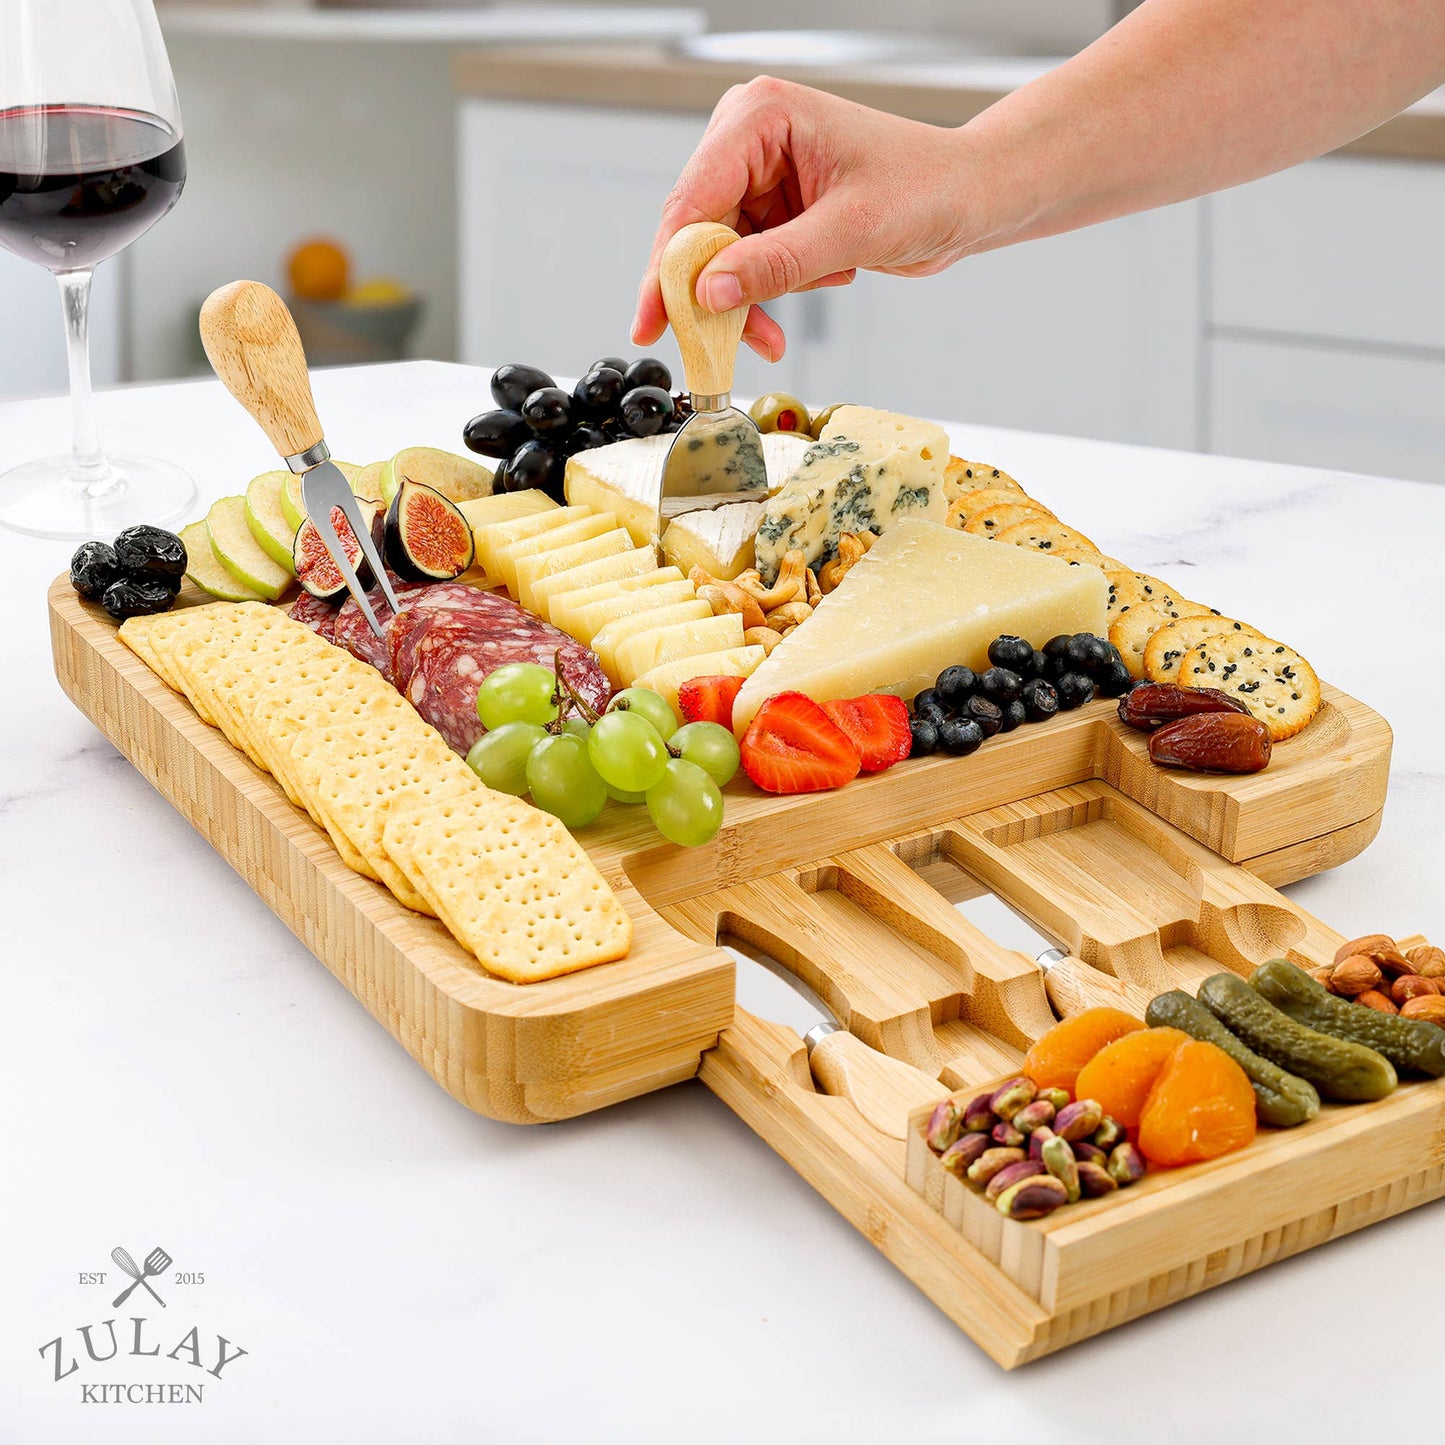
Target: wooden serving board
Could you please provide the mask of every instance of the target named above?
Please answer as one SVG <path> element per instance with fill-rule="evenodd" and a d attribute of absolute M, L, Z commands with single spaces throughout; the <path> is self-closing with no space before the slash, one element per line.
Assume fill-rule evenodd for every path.
<path fill-rule="evenodd" d="M 1282 955 L 1315 965 L 1343 940 L 1273 890 L 1353 857 L 1376 835 L 1385 798 L 1391 741 L 1388 724 L 1360 702 L 1328 687 L 1321 715 L 1258 776 L 1232 779 L 1164 772 L 1149 764 L 1144 736 L 1122 726 L 1108 701 L 993 739 L 974 757 L 915 759 L 829 794 L 772 798 L 741 779 L 729 786 L 725 826 L 711 846 L 686 851 L 661 841 L 641 809 L 614 809 L 579 836 L 635 919 L 635 946 L 624 961 L 522 987 L 485 975 L 438 923 L 402 908 L 383 888 L 347 870 L 320 829 L 124 647 L 105 613 L 80 601 L 62 576 L 49 592 L 55 671 L 65 691 L 451 1095 L 482 1114 L 519 1124 L 567 1118 L 698 1075 L 1000 1363 L 1013 1365 L 1444 1191 L 1442 1085 L 1410 1085 L 1368 1109 L 1338 1110 L 1217 1164 L 1167 1176 L 1034 1225 L 988 1220 L 950 1191 L 907 1118 L 886 1133 L 869 1125 L 847 1100 L 818 1092 L 800 1036 L 734 1006 L 734 965 L 720 939 L 769 952 L 813 985 L 856 1037 L 939 1080 L 939 1096 L 1006 1076 L 1057 1015 L 1102 1001 L 1140 1007 L 1156 991 Z M 998 946 L 952 905 L 991 891 L 1074 955 L 1048 977 L 1031 957 Z M 1357 1136 L 1383 1124 L 1391 1146 L 1362 1166 Z M 1261 1175 L 1288 1182 L 1287 1204 L 1256 1207 Z"/>

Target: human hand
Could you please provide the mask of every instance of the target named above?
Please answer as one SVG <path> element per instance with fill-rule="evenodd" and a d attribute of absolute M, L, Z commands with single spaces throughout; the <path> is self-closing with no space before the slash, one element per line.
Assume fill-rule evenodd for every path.
<path fill-rule="evenodd" d="M 668 241 L 682 226 L 699 221 L 723 221 L 743 236 L 704 269 L 697 285 L 698 304 L 715 313 L 750 306 L 743 339 L 765 360 L 779 360 L 786 346 L 782 330 L 757 304 L 791 292 L 849 284 L 860 269 L 907 276 L 925 276 L 946 268 L 971 248 L 965 178 L 965 143 L 959 132 L 902 119 L 790 82 L 762 77 L 730 90 L 719 102 L 703 138 L 665 204 L 640 294 L 631 336 L 636 345 L 651 345 L 668 325 L 658 280 L 659 259 Z"/>

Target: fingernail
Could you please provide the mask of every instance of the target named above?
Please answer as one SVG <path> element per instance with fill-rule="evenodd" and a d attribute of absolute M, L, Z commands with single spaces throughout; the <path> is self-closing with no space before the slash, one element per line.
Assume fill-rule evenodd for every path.
<path fill-rule="evenodd" d="M 736 275 L 729 273 L 718 273 L 705 278 L 702 287 L 701 301 L 705 308 L 715 313 L 731 310 L 739 306 L 742 300 L 742 287 Z"/>

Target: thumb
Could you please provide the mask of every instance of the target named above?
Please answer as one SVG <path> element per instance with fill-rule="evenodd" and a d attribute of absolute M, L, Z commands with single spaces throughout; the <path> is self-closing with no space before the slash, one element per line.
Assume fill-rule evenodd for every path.
<path fill-rule="evenodd" d="M 821 204 L 782 225 L 743 238 L 721 251 L 700 274 L 695 294 L 703 309 L 717 313 L 772 300 L 855 265 L 857 258 L 852 249 L 857 242 L 839 222 L 837 209 Z"/>

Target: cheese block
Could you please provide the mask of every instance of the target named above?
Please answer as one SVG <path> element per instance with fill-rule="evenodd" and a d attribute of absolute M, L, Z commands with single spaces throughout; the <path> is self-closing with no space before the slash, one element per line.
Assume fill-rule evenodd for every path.
<path fill-rule="evenodd" d="M 632 549 L 628 534 L 620 527 L 560 548 L 526 555 L 516 559 L 516 585 L 513 594 L 520 605 L 534 612 L 538 611 L 535 584 L 543 578 Z"/>
<path fill-rule="evenodd" d="M 733 503 L 711 510 L 690 513 L 679 517 L 670 523 L 662 539 L 662 552 L 665 561 L 677 567 L 686 575 L 697 566 L 716 578 L 730 581 L 754 565 L 756 532 L 764 514 L 764 502 Z"/>
<path fill-rule="evenodd" d="M 744 643 L 742 617 L 736 613 L 723 614 L 644 631 L 628 638 L 617 646 L 615 653 L 620 677 L 629 681 L 665 663 L 707 653 L 742 647 Z"/>
<path fill-rule="evenodd" d="M 512 493 L 501 493 L 456 504 L 472 530 L 475 537 L 485 527 L 558 510 L 558 503 L 539 490 L 530 489 Z M 478 548 L 477 563 L 458 581 L 484 588 L 502 586 L 501 579 L 487 572 Z"/>
<path fill-rule="evenodd" d="M 660 607 L 698 600 L 695 587 L 689 579 L 676 579 L 652 586 L 631 588 L 593 601 L 564 613 L 568 621 L 553 623 L 589 646 L 599 631 L 608 624 L 620 618 Z M 677 569 L 669 568 L 660 570 L 671 573 Z M 557 615 L 557 603 L 553 612 Z"/>
<path fill-rule="evenodd" d="M 583 613 L 597 604 L 606 603 L 624 597 L 633 597 L 650 589 L 685 581 L 675 567 L 665 567 L 571 591 L 551 597 L 550 604 L 552 624 L 582 639 Z M 587 637 L 610 618 L 604 616 L 593 625 Z M 696 595 L 690 584 L 687 596 Z"/>
<path fill-rule="evenodd" d="M 713 615 L 709 604 L 694 595 L 692 599 L 625 615 L 609 623 L 594 635 L 589 645 L 601 662 L 609 677 L 615 682 L 620 675 L 616 653 L 617 647 L 631 636 L 671 624 L 704 619 Z"/>
<path fill-rule="evenodd" d="M 1070 563 L 1027 548 L 1008 547 L 928 521 L 906 519 L 885 533 L 800 626 L 785 636 L 741 690 L 734 704 L 734 724 L 741 731 L 767 698 L 785 690 L 798 690 L 821 702 L 876 692 L 894 693 L 909 699 L 931 684 L 942 668 L 959 663 L 981 671 L 988 667 L 987 646 L 1001 634 L 1021 635 L 1037 647 L 1059 633 L 1102 632 L 1110 587 L 1104 572 L 1090 565 Z"/>
<path fill-rule="evenodd" d="M 633 548 L 538 579 L 532 589 L 537 614 L 551 621 L 553 599 L 594 585 L 658 571 L 656 556 L 651 548 Z"/>
<path fill-rule="evenodd" d="M 634 438 L 577 453 L 566 461 L 565 489 L 568 503 L 600 512 L 611 511 L 628 530 L 637 546 L 658 544 L 657 508 L 666 456 L 674 436 L 665 434 L 642 438 Z M 770 490 L 780 486 L 808 449 L 808 438 L 789 433 L 771 433 L 763 436 L 763 450 Z"/>
<path fill-rule="evenodd" d="M 474 530 L 477 561 L 491 576 L 500 576 L 500 570 L 497 561 L 497 552 L 517 541 L 566 525 L 589 515 L 591 509 L 583 507 L 564 507 L 540 512 L 505 522 L 492 522 Z"/>
<path fill-rule="evenodd" d="M 765 649 L 758 644 L 743 647 L 705 654 L 663 664 L 638 677 L 632 685 L 648 688 L 659 693 L 678 711 L 678 688 L 693 678 L 711 676 L 750 677 L 765 659 Z"/>
<path fill-rule="evenodd" d="M 495 555 L 498 572 L 513 596 L 517 596 L 518 582 L 517 564 L 521 559 L 555 551 L 617 529 L 616 519 L 610 514 L 593 514 L 589 513 L 565 524 L 513 542 L 496 550 Z"/>
<path fill-rule="evenodd" d="M 880 535 L 905 516 L 943 523 L 948 512 L 943 480 L 949 454 L 947 434 L 937 425 L 890 413 L 846 405 L 838 408 L 820 438 L 809 449 L 781 490 L 767 504 L 756 537 L 756 566 L 767 584 L 776 579 L 782 558 L 790 550 L 801 550 L 808 566 L 817 569 L 836 557 L 839 537 L 845 532 L 871 531 Z"/>

